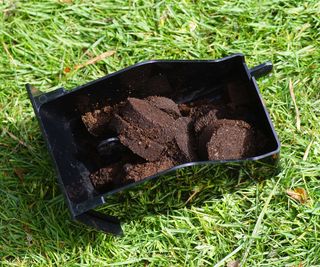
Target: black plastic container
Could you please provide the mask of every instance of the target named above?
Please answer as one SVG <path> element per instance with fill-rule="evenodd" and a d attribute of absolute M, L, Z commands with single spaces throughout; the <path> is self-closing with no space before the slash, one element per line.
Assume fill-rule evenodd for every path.
<path fill-rule="evenodd" d="M 105 196 L 136 185 L 146 180 L 155 178 L 162 174 L 172 172 L 179 168 L 183 168 L 197 164 L 222 164 L 252 168 L 258 172 L 266 171 L 270 172 L 276 169 L 279 156 L 280 144 L 269 116 L 262 99 L 255 79 L 271 71 L 272 63 L 265 63 L 249 70 L 245 63 L 244 56 L 240 54 L 236 54 L 217 60 L 153 60 L 140 63 L 111 74 L 70 91 L 66 91 L 62 88 L 48 93 L 39 92 L 29 84 L 26 87 L 42 132 L 57 171 L 59 183 L 73 218 L 85 224 L 108 233 L 118 234 L 122 232 L 119 219 L 92 210 L 105 203 Z M 106 103 L 112 104 L 125 100 L 128 96 L 142 98 L 153 95 L 157 95 L 169 97 L 179 103 L 187 103 L 191 101 L 202 99 L 216 99 L 224 95 L 230 83 L 238 90 L 230 99 L 230 101 L 237 101 L 237 96 L 241 97 L 241 101 L 250 107 L 255 122 L 269 140 L 268 149 L 261 155 L 241 160 L 192 162 L 181 165 L 149 177 L 138 182 L 130 184 L 102 194 L 95 190 L 88 175 L 100 167 L 100 157 L 96 147 L 101 140 L 97 140 L 88 133 L 81 119 L 82 114 Z"/>

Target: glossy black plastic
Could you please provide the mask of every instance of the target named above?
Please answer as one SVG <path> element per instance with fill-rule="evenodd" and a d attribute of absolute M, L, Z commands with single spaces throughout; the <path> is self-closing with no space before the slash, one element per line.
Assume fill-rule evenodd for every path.
<path fill-rule="evenodd" d="M 197 164 L 227 164 L 237 164 L 241 166 L 253 166 L 259 172 L 263 170 L 270 172 L 276 168 L 280 149 L 280 144 L 259 91 L 255 78 L 266 74 L 272 70 L 272 64 L 268 62 L 260 65 L 250 70 L 245 63 L 244 57 L 241 53 L 217 60 L 153 60 L 140 63 L 111 74 L 67 92 L 63 88 L 47 93 L 40 92 L 27 83 L 26 87 L 42 132 L 57 171 L 59 183 L 73 218 L 83 223 L 109 233 L 118 234 L 122 232 L 119 220 L 92 210 L 105 203 L 105 196 L 133 186 L 146 180 L 155 178 L 160 175 L 174 171 L 179 168 L 183 168 Z M 193 162 L 180 165 L 137 182 L 111 190 L 102 194 L 95 190 L 89 178 L 89 174 L 113 159 L 116 155 L 104 157 L 101 154 L 101 140 L 90 135 L 81 120 L 82 114 L 106 103 L 114 104 L 131 97 L 143 98 L 152 95 L 159 95 L 168 97 L 179 103 L 185 103 L 196 100 L 203 99 L 215 100 L 226 96 L 227 85 L 231 83 L 239 90 L 230 101 L 237 101 L 237 94 L 241 102 L 250 107 L 252 113 L 248 115 L 249 120 L 253 121 L 269 139 L 268 149 L 261 154 L 254 157 L 241 160 Z M 105 138 L 112 138 L 111 134 Z"/>

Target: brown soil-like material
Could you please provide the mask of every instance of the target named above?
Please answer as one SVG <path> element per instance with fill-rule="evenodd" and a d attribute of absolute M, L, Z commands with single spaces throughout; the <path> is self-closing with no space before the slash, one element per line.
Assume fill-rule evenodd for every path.
<path fill-rule="evenodd" d="M 199 152 L 204 158 L 208 158 L 208 160 L 218 160 L 239 159 L 250 156 L 254 155 L 255 151 L 255 133 L 253 128 L 249 124 L 244 121 L 238 120 L 231 120 L 223 119 L 221 120 L 211 121 L 211 123 L 206 126 L 201 133 L 199 139 Z"/>
<path fill-rule="evenodd" d="M 124 171 L 126 179 L 129 180 L 138 181 L 142 179 L 142 177 L 144 178 L 155 174 L 162 171 L 172 168 L 174 166 L 174 162 L 171 159 L 165 158 L 159 161 L 155 162 L 146 162 L 146 163 L 131 165 L 133 164 L 128 164 L 124 166 Z"/>
<path fill-rule="evenodd" d="M 89 132 L 93 135 L 103 139 L 106 132 L 115 133 L 123 147 L 125 147 L 132 156 L 123 158 L 118 162 L 104 166 L 90 175 L 93 186 L 99 191 L 107 191 L 128 183 L 138 181 L 180 164 L 201 160 L 218 160 L 241 159 L 254 156 L 261 150 L 266 143 L 264 135 L 252 125 L 242 119 L 247 111 L 243 106 L 241 111 L 236 110 L 236 105 L 231 107 L 226 105 L 208 103 L 204 101 L 195 103 L 177 104 L 169 98 L 157 96 L 150 96 L 144 99 L 130 98 L 112 107 L 106 106 L 100 110 L 85 113 L 81 118 Z"/>
<path fill-rule="evenodd" d="M 88 130 L 92 135 L 97 136 L 102 135 L 107 132 L 106 131 L 106 126 L 109 122 L 111 118 L 112 111 L 112 107 L 108 106 L 106 106 L 100 110 L 96 110 L 92 112 L 88 112 L 86 113 L 82 116 L 82 120 Z"/>
<path fill-rule="evenodd" d="M 112 188 L 117 182 L 118 178 L 118 174 L 121 170 L 122 166 L 118 161 L 117 163 L 115 163 L 100 169 L 90 175 L 90 178 L 94 187 L 99 191 L 102 191 L 107 188 Z"/>
<path fill-rule="evenodd" d="M 150 104 L 159 109 L 169 114 L 175 118 L 176 119 L 182 116 L 179 109 L 177 105 L 174 101 L 170 99 L 165 97 L 155 96 L 151 96 L 146 98 L 150 103 Z"/>
<path fill-rule="evenodd" d="M 197 155 L 195 151 L 196 149 L 194 143 L 195 145 L 195 138 L 193 132 L 193 122 L 192 118 L 186 117 L 180 117 L 180 118 L 176 120 L 176 129 L 175 136 L 174 140 L 176 144 L 178 149 L 175 151 L 173 149 L 173 153 L 172 157 L 177 159 L 177 161 L 182 163 L 187 162 L 195 161 L 198 159 Z"/>

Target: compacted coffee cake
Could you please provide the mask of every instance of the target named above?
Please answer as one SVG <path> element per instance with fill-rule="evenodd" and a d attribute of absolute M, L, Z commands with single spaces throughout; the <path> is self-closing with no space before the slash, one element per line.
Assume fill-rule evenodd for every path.
<path fill-rule="evenodd" d="M 226 105 L 209 103 L 202 101 L 185 104 L 177 104 L 169 98 L 158 96 L 151 96 L 144 99 L 128 98 L 124 101 L 113 106 L 105 106 L 97 110 L 83 114 L 82 120 L 90 134 L 102 139 L 106 133 L 114 133 L 125 151 L 126 156 L 97 170 L 89 175 L 95 188 L 99 191 L 109 190 L 131 182 L 134 182 L 181 164 L 196 161 L 242 159 L 256 155 L 265 143 L 262 133 L 245 119 L 245 111 L 237 110 Z"/>

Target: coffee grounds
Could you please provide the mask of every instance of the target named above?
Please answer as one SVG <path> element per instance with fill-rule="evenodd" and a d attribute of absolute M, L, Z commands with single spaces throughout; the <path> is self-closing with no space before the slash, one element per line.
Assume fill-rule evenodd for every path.
<path fill-rule="evenodd" d="M 195 152 L 194 141 L 194 135 L 192 129 L 192 119 L 188 117 L 180 117 L 180 118 L 176 120 L 176 125 L 177 129 L 175 135 L 175 142 L 177 146 L 178 150 L 179 151 L 173 151 L 176 153 L 173 153 L 173 158 L 174 156 L 178 159 L 176 161 L 181 163 L 188 162 L 196 161 L 198 158 Z"/>
<path fill-rule="evenodd" d="M 244 121 L 238 120 L 231 120 L 224 119 L 220 120 L 212 121 L 209 125 L 204 128 L 199 137 L 199 152 L 203 159 L 214 160 L 218 160 L 239 159 L 249 157 L 255 155 L 255 147 L 254 143 L 255 137 L 255 131 L 249 124 Z"/>
<path fill-rule="evenodd" d="M 108 124 L 111 118 L 112 112 L 112 107 L 108 106 L 106 106 L 101 109 L 90 112 L 85 113 L 82 117 L 82 120 L 86 127 L 89 132 L 90 133 L 95 136 L 99 136 L 104 135 L 107 131 L 106 125 Z"/>
<path fill-rule="evenodd" d="M 173 161 L 171 159 L 165 158 L 161 160 L 156 162 L 148 162 L 140 164 L 134 164 L 136 165 L 128 164 L 124 165 L 124 169 L 125 181 L 133 181 L 135 182 L 140 180 L 146 177 L 153 175 L 157 173 L 171 168 L 175 165 Z"/>
<path fill-rule="evenodd" d="M 118 174 L 121 169 L 122 168 L 121 163 L 117 162 L 105 167 L 99 169 L 95 172 L 90 174 L 90 178 L 94 187 L 99 191 L 103 191 L 108 188 L 113 188 L 118 176 Z"/>
<path fill-rule="evenodd" d="M 151 96 L 146 98 L 150 103 L 150 104 L 159 109 L 165 112 L 170 115 L 174 118 L 176 119 L 182 116 L 179 109 L 177 105 L 174 101 L 170 99 L 165 97 L 155 96 Z"/>
<path fill-rule="evenodd" d="M 162 144 L 155 141 L 147 136 L 142 129 L 136 126 L 129 123 L 122 118 L 118 114 L 114 114 L 114 116 L 111 120 L 109 125 L 110 129 L 114 130 L 118 135 L 120 142 L 125 146 L 129 148 L 132 152 L 148 161 L 154 161 L 160 158 L 162 153 L 165 148 Z"/>
<path fill-rule="evenodd" d="M 167 97 L 151 96 L 144 99 L 130 98 L 112 107 L 107 106 L 102 109 L 87 113 L 82 116 L 82 120 L 90 133 L 103 139 L 106 132 L 115 133 L 121 144 L 134 156 L 127 158 L 123 157 L 120 161 L 101 168 L 91 174 L 90 178 L 97 191 L 104 192 L 128 183 L 134 182 L 181 164 L 201 160 L 218 160 L 241 159 L 254 156 L 263 150 L 263 146 L 267 144 L 265 136 L 252 125 L 242 119 L 248 110 L 242 107 L 241 111 L 222 104 L 214 104 L 204 101 L 178 105 Z"/>

